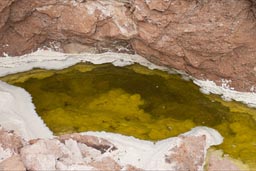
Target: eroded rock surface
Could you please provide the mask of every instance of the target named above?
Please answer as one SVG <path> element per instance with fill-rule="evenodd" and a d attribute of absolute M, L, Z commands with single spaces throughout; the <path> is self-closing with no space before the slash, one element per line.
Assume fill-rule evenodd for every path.
<path fill-rule="evenodd" d="M 2 0 L 0 3 L 0 54 L 19 55 L 29 52 L 45 45 L 50 46 L 55 49 L 67 52 L 97 52 L 114 51 L 130 53 L 137 53 L 158 64 L 165 65 L 178 69 L 183 70 L 197 78 L 215 80 L 218 84 L 222 84 L 222 79 L 231 80 L 230 86 L 234 86 L 237 90 L 248 91 L 255 91 L 254 87 L 256 80 L 256 52 L 255 5 L 254 0 L 239 0 L 235 1 L 227 0 L 215 1 L 189 0 L 113 0 L 109 1 L 105 0 L 92 0 L 80 1 L 70 0 L 66 1 L 58 0 L 42 0 L 38 1 L 30 0 Z"/>
<path fill-rule="evenodd" d="M 13 155 L 13 156 L 8 158 L 0 163 L 0 170 L 3 171 L 26 171 L 26 169 L 23 162 L 22 161 L 20 156 L 18 155 Z"/>
<path fill-rule="evenodd" d="M 174 162 L 178 163 L 175 168 L 174 170 L 195 170 L 193 171 L 199 170 L 199 167 L 203 165 L 204 160 L 205 156 L 204 155 L 205 151 L 204 147 L 206 142 L 206 137 L 204 136 L 197 137 L 193 136 L 187 137 L 181 136 L 182 142 L 179 146 L 172 149 L 172 153 L 166 156 L 166 162 L 170 163 Z"/>
<path fill-rule="evenodd" d="M 13 156 L 14 155 L 19 154 L 19 149 L 22 148 L 22 147 L 24 143 L 23 139 L 19 136 L 18 136 L 12 131 L 7 131 L 0 127 L 0 162 L 4 161 L 4 160 L 9 158 Z"/>
<path fill-rule="evenodd" d="M 7 131 L 0 127 L 0 170 L 4 171 L 17 170 L 26 170 L 22 161 L 19 155 L 19 151 L 23 146 L 25 143 L 25 142 L 21 137 L 17 135 L 12 131 Z"/>
<path fill-rule="evenodd" d="M 180 170 L 180 169 L 193 171 L 202 170 L 205 162 L 206 154 L 206 150 L 212 145 L 216 145 L 222 143 L 222 138 L 215 130 L 204 127 L 198 127 L 185 134 L 154 143 L 116 134 L 106 133 L 99 133 L 95 132 L 74 134 L 65 135 L 51 139 L 34 139 L 26 142 L 20 138 L 20 141 L 23 141 L 22 146 L 3 160 L 0 161 L 0 169 L 3 170 L 84 170 L 127 170 L 131 171 L 140 170 Z M 16 136 L 15 133 L 6 131 L 1 128 L 1 139 L 5 139 L 5 137 L 10 144 L 16 144 L 16 139 L 13 138 L 9 141 L 10 137 Z M 5 141 L 0 141 L 1 147 L 5 147 Z"/>
<path fill-rule="evenodd" d="M 209 150 L 208 153 L 208 160 L 205 168 L 206 168 L 207 171 L 225 170 L 240 171 L 246 170 L 250 170 L 247 165 L 246 165 L 240 161 L 233 159 L 227 155 L 224 155 L 222 151 L 218 150 L 214 151 L 215 150 Z"/>

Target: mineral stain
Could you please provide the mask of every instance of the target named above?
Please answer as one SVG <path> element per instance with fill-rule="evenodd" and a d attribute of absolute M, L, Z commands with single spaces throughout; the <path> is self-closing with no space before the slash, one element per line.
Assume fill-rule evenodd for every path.
<path fill-rule="evenodd" d="M 212 95 L 205 95 L 200 92 L 198 87 L 191 82 L 181 79 L 179 75 L 171 74 L 157 70 L 150 70 L 139 65 L 135 65 L 124 67 L 116 67 L 110 64 L 97 65 L 87 64 L 78 64 L 69 68 L 57 71 L 55 70 L 49 70 L 35 69 L 31 71 L 7 76 L 0 79 L 9 83 L 26 89 L 32 96 L 37 112 L 42 118 L 50 129 L 57 135 L 67 133 L 89 131 L 107 131 L 120 133 L 126 135 L 130 135 L 141 139 L 152 140 L 158 140 L 174 136 L 187 131 L 196 126 L 206 126 L 217 129 L 224 137 L 224 143 L 217 147 L 233 157 L 241 160 L 250 165 L 251 168 L 256 168 L 256 110 L 236 102 L 225 102 L 220 97 Z"/>

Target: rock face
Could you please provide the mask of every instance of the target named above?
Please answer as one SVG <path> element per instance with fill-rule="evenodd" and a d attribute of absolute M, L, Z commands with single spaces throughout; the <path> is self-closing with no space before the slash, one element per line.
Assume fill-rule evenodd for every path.
<path fill-rule="evenodd" d="M 30 0 L 2 0 L 0 3 L 0 54 L 19 55 L 29 52 L 45 45 L 67 52 L 97 52 L 114 51 L 130 53 L 137 53 L 158 64 L 165 65 L 184 71 L 200 79 L 208 79 L 216 81 L 217 84 L 222 84 L 223 80 L 231 80 L 229 85 L 243 91 L 255 91 L 254 87 L 256 80 L 256 53 L 255 4 L 253 0 L 222 0 L 218 1 L 210 0 L 156 0 L 114 0 L 110 1 L 104 0 L 93 0 L 79 1 L 71 0 L 67 1 L 57 0 L 42 0 L 38 1 Z"/>
<path fill-rule="evenodd" d="M 3 170 L 127 170 L 131 171 L 138 170 L 189 170 L 193 171 L 202 170 L 205 164 L 206 150 L 212 145 L 217 145 L 222 142 L 222 138 L 215 130 L 204 127 L 199 127 L 193 129 L 185 134 L 154 143 L 152 142 L 140 140 L 134 138 L 121 135 L 102 132 L 79 133 L 60 136 L 52 139 L 33 139 L 26 142 L 12 132 L 8 132 L 1 128 L 0 135 L 0 147 L 5 151 L 11 152 L 7 155 L 3 159 L 3 154 L 1 153 L 0 169 Z M 216 167 L 214 161 L 210 164 Z M 6 142 L 10 142 L 7 147 Z"/>

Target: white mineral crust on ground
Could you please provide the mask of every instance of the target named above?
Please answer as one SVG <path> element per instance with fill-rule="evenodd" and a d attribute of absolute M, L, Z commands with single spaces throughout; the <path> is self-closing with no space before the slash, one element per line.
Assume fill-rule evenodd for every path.
<path fill-rule="evenodd" d="M 190 131 L 177 137 L 170 138 L 157 142 L 153 142 L 141 140 L 131 137 L 118 134 L 102 132 L 87 132 L 64 135 L 50 139 L 34 139 L 29 141 L 25 141 L 13 132 L 9 132 L 1 128 L 0 133 L 0 145 L 6 153 L 3 159 L 0 163 L 0 170 L 24 170 L 25 167 L 28 170 L 195 170 L 203 170 L 205 162 L 206 154 L 207 149 L 211 146 L 221 144 L 223 139 L 220 134 L 213 129 L 205 127 L 196 127 Z M 6 145 L 6 140 L 10 141 Z"/>
<path fill-rule="evenodd" d="M 90 53 L 80 54 L 66 54 L 49 50 L 37 50 L 39 51 L 19 57 L 0 57 L 0 77 L 7 75 L 30 70 L 34 68 L 55 69 L 62 69 L 71 66 L 80 62 L 90 62 L 94 64 L 111 63 L 116 66 L 124 66 L 138 63 L 151 69 L 157 69 L 166 71 L 170 73 L 177 72 L 164 67 L 158 66 L 150 62 L 144 58 L 138 55 L 134 55 L 117 53 L 89 54 Z M 32 103 L 30 94 L 25 91 L 24 89 L 10 85 L 0 81 L 0 124 L 5 128 L 14 130 L 24 137 L 25 139 L 40 138 L 48 138 L 52 137 L 52 133 L 45 125 L 41 119 L 36 113 L 34 104 Z M 223 95 L 224 98 L 240 101 L 251 106 L 256 106 L 256 94 L 247 92 L 239 92 L 218 86 L 214 82 L 208 81 L 196 80 L 192 78 L 196 84 L 200 86 L 203 92 Z"/>
<path fill-rule="evenodd" d="M 0 134 L 0 170 L 18 170 L 10 166 L 17 166 L 21 170 L 123 170 L 203 170 L 207 150 L 210 146 L 222 143 L 222 137 L 218 132 L 210 128 L 204 127 L 197 127 L 186 133 L 179 136 L 156 142 L 145 141 L 117 134 L 101 132 L 89 132 L 67 135 L 59 137 L 53 137 L 52 133 L 35 111 L 35 107 L 32 102 L 30 94 L 23 89 L 18 87 L 12 86 L 4 82 L 0 81 L 0 122 L 1 126 L 9 130 L 14 130 L 15 133 L 4 131 L 1 127 Z M 169 69 L 155 65 L 143 58 L 137 55 L 119 54 L 115 53 L 95 54 L 64 54 L 56 52 L 39 50 L 39 51 L 18 58 L 10 57 L 4 57 L 0 58 L 0 76 L 31 70 L 32 68 L 59 69 L 66 68 L 80 62 L 90 62 L 94 64 L 111 63 L 117 66 L 123 66 L 138 63 L 151 69 L 157 69 L 164 70 L 171 73 L 174 72 Z M 243 102 L 252 106 L 256 106 L 256 94 L 252 93 L 243 93 L 217 86 L 208 81 L 200 81 L 194 79 L 195 83 L 201 86 L 203 92 L 221 94 L 227 98 L 238 100 Z M 212 158 L 211 161 L 219 161 Z M 219 168 L 213 166 L 210 168 Z M 18 142 L 13 144 L 12 142 Z"/>

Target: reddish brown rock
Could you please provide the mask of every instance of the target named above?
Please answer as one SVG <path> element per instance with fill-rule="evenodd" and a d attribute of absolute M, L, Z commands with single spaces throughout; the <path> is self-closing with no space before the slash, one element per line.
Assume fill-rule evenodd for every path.
<path fill-rule="evenodd" d="M 78 48 L 72 48 L 71 53 L 76 49 L 80 52 L 84 51 L 103 52 L 108 51 L 135 52 L 158 64 L 164 65 L 185 71 L 195 77 L 201 79 L 207 79 L 214 80 L 220 85 L 222 79 L 231 80 L 230 86 L 234 87 L 238 90 L 246 91 L 253 90 L 253 86 L 256 86 L 256 53 L 255 4 L 253 0 L 240 0 L 236 1 L 224 0 L 219 1 L 179 0 L 117 0 L 113 1 L 99 0 L 76 1 L 46 0 L 37 1 L 31 0 L 3 0 L 0 4 L 0 55 L 6 53 L 10 55 L 20 55 L 26 53 L 53 42 L 58 42 L 61 48 L 63 47 L 64 51 L 69 52 L 71 47 L 67 48 L 68 44 L 78 44 Z M 118 48 L 113 48 L 119 44 L 123 45 Z M 128 50 L 119 50 L 128 48 Z"/>
<path fill-rule="evenodd" d="M 107 151 L 112 151 L 117 149 L 114 145 L 105 139 L 100 138 L 93 136 L 86 135 L 82 135 L 78 133 L 73 133 L 75 134 L 70 134 L 59 136 L 58 139 L 62 142 L 64 142 L 66 140 L 72 139 L 78 142 L 79 143 L 81 143 L 98 150 L 102 153 L 106 152 Z"/>
<path fill-rule="evenodd" d="M 12 165 L 15 163 L 17 164 L 17 168 L 22 168 L 22 166 L 18 163 L 20 163 L 15 156 L 19 154 L 19 150 L 24 146 L 22 145 L 26 142 L 23 139 L 15 134 L 14 131 L 8 131 L 0 127 L 0 170 L 11 170 L 9 169 L 15 170 L 16 166 Z"/>
<path fill-rule="evenodd" d="M 139 168 L 136 167 L 129 164 L 127 165 L 123 168 L 123 170 L 128 171 L 143 171 L 143 169 Z"/>
<path fill-rule="evenodd" d="M 0 163 L 0 170 L 3 171 L 26 171 L 26 169 L 19 155 L 15 155 L 5 160 Z"/>
<path fill-rule="evenodd" d="M 12 150 L 10 151 L 14 154 L 18 154 L 19 152 L 19 150 L 22 146 L 23 148 L 24 141 L 21 137 L 17 135 L 12 131 L 8 131 L 4 129 L 1 126 L 0 128 L 0 147 L 4 148 L 2 149 L 7 149 Z"/>
<path fill-rule="evenodd" d="M 76 134 L 71 134 L 69 135 L 64 135 L 51 140 L 46 140 L 40 139 L 32 140 L 25 146 L 20 150 L 21 157 L 26 169 L 31 170 L 53 170 L 57 169 L 62 170 L 70 170 L 75 169 L 82 170 L 86 169 L 101 170 L 105 169 L 110 170 L 120 170 L 121 166 L 109 157 L 99 157 L 108 150 L 110 152 L 114 149 L 114 145 L 105 139 L 100 138 L 93 136 L 84 135 Z"/>
<path fill-rule="evenodd" d="M 99 161 L 94 161 L 89 164 L 91 166 L 92 166 L 98 170 L 121 170 L 122 168 L 116 161 L 109 157 L 106 157 L 104 158 Z"/>
<path fill-rule="evenodd" d="M 151 11 L 152 10 L 162 11 L 162 12 L 168 9 L 171 3 L 171 0 L 157 0 L 159 1 L 151 0 L 147 0 L 145 1 Z"/>
<path fill-rule="evenodd" d="M 35 142 L 32 143 L 34 144 L 29 144 L 23 147 L 20 152 L 21 157 L 24 164 L 27 170 L 55 170 L 56 168 L 57 159 L 63 157 L 68 157 L 69 155 L 66 149 L 62 146 L 65 146 L 62 144 L 57 140 L 38 140 Z"/>
<path fill-rule="evenodd" d="M 15 0 L 1 0 L 0 5 L 0 12 L 1 12 L 6 8 L 9 6 L 10 6 L 10 4 Z"/>
<path fill-rule="evenodd" d="M 170 154 L 166 156 L 165 161 L 168 163 L 177 163 L 174 170 L 186 170 L 195 171 L 200 170 L 203 168 L 199 168 L 203 165 L 205 156 L 205 151 L 206 137 L 204 136 L 196 137 L 198 136 L 192 136 L 184 137 L 186 136 L 181 136 L 182 141 L 180 145 L 171 150 Z"/>

